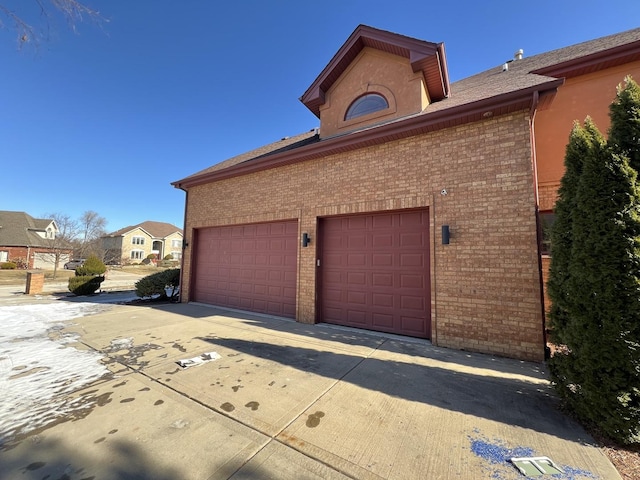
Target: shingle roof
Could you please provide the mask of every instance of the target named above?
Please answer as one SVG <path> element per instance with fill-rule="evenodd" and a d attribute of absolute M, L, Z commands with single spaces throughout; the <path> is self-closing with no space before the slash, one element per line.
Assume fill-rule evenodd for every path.
<path fill-rule="evenodd" d="M 198 172 L 192 175 L 188 178 L 224 169 L 241 163 L 250 160 L 254 160 L 269 155 L 298 148 L 319 141 L 318 131 L 315 128 L 309 131 L 292 137 L 285 137 L 278 141 L 236 156 Z"/>
<path fill-rule="evenodd" d="M 0 211 L 0 246 L 50 247 L 51 240 L 47 240 L 36 233 L 36 231 L 44 231 L 54 221 L 51 219 L 37 219 L 24 212 L 14 211 Z"/>
<path fill-rule="evenodd" d="M 478 111 L 473 115 L 467 114 L 467 120 L 457 118 L 466 110 L 481 109 L 484 104 L 496 104 L 517 95 L 555 90 L 565 78 L 640 59 L 640 28 L 631 30 L 525 58 L 507 62 L 508 68 L 503 71 L 503 64 L 451 84 L 450 96 L 427 106 L 422 112 L 377 125 L 350 132 L 346 136 L 405 122 L 411 122 L 411 129 L 408 134 L 415 134 L 432 129 L 455 125 L 478 118 Z M 238 166 L 244 167 L 254 161 L 276 156 L 283 152 L 299 149 L 306 151 L 303 147 L 316 143 L 320 145 L 333 141 L 335 137 L 321 139 L 312 131 L 267 145 L 224 161 L 173 183 L 176 187 L 181 188 L 185 185 L 201 183 L 218 172 Z M 422 118 L 426 124 L 441 125 L 438 127 L 424 127 L 420 131 L 417 124 Z"/>
<path fill-rule="evenodd" d="M 136 225 L 126 227 L 107 235 L 107 236 L 114 237 L 123 235 L 138 228 L 141 228 L 155 238 L 164 238 L 176 232 L 183 233 L 180 228 L 168 223 L 152 221 L 146 221 Z"/>

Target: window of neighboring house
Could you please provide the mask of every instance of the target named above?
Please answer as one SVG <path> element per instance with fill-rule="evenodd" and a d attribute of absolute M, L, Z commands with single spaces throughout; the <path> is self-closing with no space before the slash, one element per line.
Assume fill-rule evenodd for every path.
<path fill-rule="evenodd" d="M 132 250 L 131 253 L 131 259 L 138 260 L 140 260 L 144 258 L 144 251 L 142 250 Z"/>
<path fill-rule="evenodd" d="M 182 245 L 182 241 L 180 240 L 172 240 L 171 247 L 174 248 L 180 248 Z"/>
<path fill-rule="evenodd" d="M 132 238 L 132 244 L 137 245 L 144 245 L 145 243 L 145 237 L 135 236 L 133 237 Z"/>
<path fill-rule="evenodd" d="M 374 93 L 368 93 L 356 99 L 348 108 L 345 117 L 345 121 L 389 108 L 389 105 L 387 101 L 382 95 Z"/>
<path fill-rule="evenodd" d="M 8 259 L 8 252 L 6 251 L 0 251 L 0 262 L 6 262 Z"/>
<path fill-rule="evenodd" d="M 171 253 L 173 260 L 181 260 L 182 256 L 182 252 L 178 251 L 172 251 Z"/>
<path fill-rule="evenodd" d="M 551 211 L 539 212 L 540 223 L 542 231 L 542 249 L 541 253 L 547 255 L 551 255 L 551 232 L 553 225 L 555 221 L 555 214 Z"/>

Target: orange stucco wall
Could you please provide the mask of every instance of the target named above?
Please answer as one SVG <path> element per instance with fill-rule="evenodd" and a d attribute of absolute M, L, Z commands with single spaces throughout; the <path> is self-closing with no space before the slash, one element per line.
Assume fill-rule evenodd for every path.
<path fill-rule="evenodd" d="M 550 106 L 537 112 L 535 122 L 536 151 L 538 172 L 538 182 L 540 190 L 540 210 L 551 210 L 555 202 L 555 193 L 564 172 L 564 158 L 566 146 L 574 121 L 583 122 L 588 115 L 592 118 L 601 132 L 606 135 L 609 125 L 609 106 L 615 98 L 617 85 L 621 83 L 628 74 L 636 80 L 640 80 L 640 61 L 573 78 L 567 79 L 564 85 L 560 87 Z"/>
<path fill-rule="evenodd" d="M 354 130 L 369 125 L 419 112 L 427 106 L 429 101 L 423 74 L 414 73 L 408 59 L 369 48 L 364 48 L 348 68 L 326 93 L 324 105 L 320 108 L 321 114 L 320 136 L 324 138 Z M 383 95 L 389 103 L 388 109 L 346 121 L 344 119 L 347 109 L 354 100 L 364 94 L 369 92 Z"/>

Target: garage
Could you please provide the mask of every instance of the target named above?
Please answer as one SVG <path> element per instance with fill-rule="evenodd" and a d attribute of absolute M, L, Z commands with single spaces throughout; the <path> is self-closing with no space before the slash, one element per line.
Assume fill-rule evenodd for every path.
<path fill-rule="evenodd" d="M 220 306 L 292 318 L 296 317 L 296 279 L 298 222 L 294 220 L 268 223 L 226 226 L 197 229 L 195 237 L 195 257 L 193 264 L 195 269 L 192 284 L 192 297 L 194 301 Z"/>
<path fill-rule="evenodd" d="M 430 317 L 429 218 L 428 209 L 346 216 L 320 219 L 319 228 L 321 239 L 319 261 L 319 275 L 320 289 L 319 320 L 323 322 L 423 338 L 430 338 Z"/>
<path fill-rule="evenodd" d="M 54 253 L 40 252 L 35 252 L 34 257 L 33 268 L 36 269 L 53 270 L 55 266 L 56 260 L 56 256 Z M 65 263 L 69 261 L 70 257 L 69 254 L 59 254 L 59 260 L 57 268 L 62 268 Z"/>

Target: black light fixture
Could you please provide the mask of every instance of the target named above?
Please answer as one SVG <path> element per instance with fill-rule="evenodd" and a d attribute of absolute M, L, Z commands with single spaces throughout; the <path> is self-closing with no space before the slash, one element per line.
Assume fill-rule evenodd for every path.
<path fill-rule="evenodd" d="M 449 225 L 442 225 L 442 245 L 446 245 L 450 244 L 450 230 Z"/>
<path fill-rule="evenodd" d="M 308 233 L 303 233 L 302 236 L 302 247 L 306 247 L 311 243 L 311 239 Z"/>

